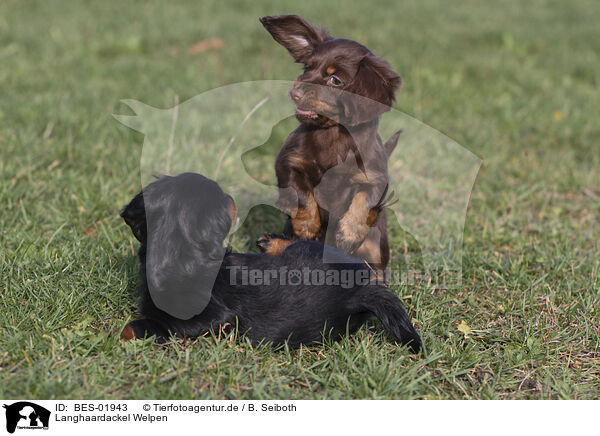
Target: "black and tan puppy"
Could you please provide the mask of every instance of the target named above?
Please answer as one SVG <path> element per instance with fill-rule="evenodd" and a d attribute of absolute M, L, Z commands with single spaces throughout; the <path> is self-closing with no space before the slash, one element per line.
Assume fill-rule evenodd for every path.
<path fill-rule="evenodd" d="M 303 65 L 304 71 L 296 80 L 288 94 L 297 107 L 295 116 L 302 124 L 288 136 L 277 158 L 275 166 L 279 188 L 291 187 L 297 192 L 299 204 L 293 199 L 280 198 L 279 204 L 290 215 L 283 232 L 286 237 L 323 241 L 366 260 L 377 269 L 385 269 L 389 260 L 389 251 L 384 203 L 389 180 L 387 160 L 396 144 L 399 132 L 384 144 L 378 134 L 378 117 L 390 108 L 401 82 L 400 78 L 383 59 L 376 56 L 363 45 L 347 39 L 333 38 L 324 30 L 313 26 L 296 15 L 262 17 L 260 21 L 278 43 L 286 48 L 295 61 Z M 328 178 L 326 186 L 321 186 L 321 196 L 316 195 L 316 188 L 321 184 L 326 173 L 350 159 L 354 165 L 346 165 L 343 174 Z"/>
<path fill-rule="evenodd" d="M 292 347 L 323 341 L 323 335 L 334 340 L 355 331 L 371 317 L 376 316 L 390 335 L 399 343 L 408 345 L 415 352 L 421 348 L 421 341 L 397 296 L 387 288 L 368 282 L 342 283 L 306 282 L 304 278 L 316 275 L 331 277 L 368 277 L 370 272 L 362 261 L 349 259 L 347 255 L 338 250 L 341 263 L 324 265 L 322 261 L 323 244 L 313 241 L 281 242 L 282 253 L 276 257 L 263 254 L 238 254 L 223 250 L 223 242 L 229 231 L 235 212 L 233 200 L 214 182 L 198 174 L 186 173 L 173 177 L 163 177 L 143 189 L 120 213 L 141 244 L 138 254 L 140 263 L 139 311 L 143 318 L 129 323 L 120 334 L 124 340 L 154 335 L 163 340 L 171 335 L 191 338 L 237 326 L 239 331 L 255 343 L 266 342 L 280 344 L 287 340 Z M 149 283 L 177 283 L 196 279 L 204 281 L 206 265 L 214 262 L 221 255 L 222 261 L 204 310 L 188 319 L 179 319 L 158 308 L 150 292 Z M 167 244 L 169 249 L 163 250 L 154 242 L 157 240 L 179 240 L 180 248 Z M 178 289 L 162 289 L 176 298 Z M 248 274 L 258 280 L 248 283 Z"/>

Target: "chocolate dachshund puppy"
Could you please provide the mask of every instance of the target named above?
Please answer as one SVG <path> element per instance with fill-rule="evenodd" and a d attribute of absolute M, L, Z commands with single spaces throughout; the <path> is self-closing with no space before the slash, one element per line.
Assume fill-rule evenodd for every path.
<path fill-rule="evenodd" d="M 394 340 L 417 353 L 421 347 L 421 341 L 399 299 L 391 290 L 369 281 L 369 270 L 363 261 L 348 258 L 346 254 L 335 248 L 340 264 L 323 264 L 322 259 L 323 244 L 315 241 L 278 241 L 283 245 L 281 255 L 256 254 L 237 254 L 223 248 L 223 242 L 229 231 L 236 212 L 233 200 L 213 181 L 195 173 L 184 173 L 174 177 L 164 176 L 144 188 L 123 210 L 121 215 L 141 244 L 138 254 L 140 264 L 139 311 L 143 318 L 129 323 L 121 333 L 121 339 L 132 339 L 155 335 L 161 342 L 170 336 L 193 338 L 212 332 L 226 331 L 235 327 L 254 344 L 263 343 L 281 344 L 287 341 L 291 347 L 321 342 L 325 339 L 337 340 L 347 333 L 353 333 L 371 317 L 376 316 Z M 166 283 L 187 283 L 196 279 L 199 287 L 206 276 L 205 269 L 222 256 L 204 309 L 186 319 L 179 318 L 158 307 L 150 287 L 165 288 Z M 178 289 L 161 289 L 172 299 L 179 298 Z M 335 283 L 341 277 L 355 277 L 352 283 Z M 178 246 L 169 245 L 170 241 L 177 241 Z M 161 245 L 155 241 L 167 241 Z"/>
<path fill-rule="evenodd" d="M 304 70 L 291 87 L 289 95 L 296 107 L 296 116 L 301 125 L 288 136 L 276 160 L 275 167 L 279 188 L 291 187 L 298 193 L 299 206 L 294 199 L 280 198 L 279 205 L 289 216 L 284 229 L 284 235 L 296 239 L 315 239 L 340 248 L 367 261 L 380 270 L 385 269 L 389 260 L 389 249 L 384 205 L 389 181 L 387 161 L 398 140 L 399 131 L 384 144 L 378 134 L 378 116 L 389 110 L 402 80 L 384 60 L 376 56 L 364 46 L 352 40 L 331 37 L 325 30 L 315 27 L 296 15 L 265 16 L 259 20 L 276 41 L 286 48 L 296 62 L 303 64 Z M 342 162 L 346 163 L 343 171 L 323 183 L 324 176 Z M 269 246 L 268 236 L 258 245 Z"/>

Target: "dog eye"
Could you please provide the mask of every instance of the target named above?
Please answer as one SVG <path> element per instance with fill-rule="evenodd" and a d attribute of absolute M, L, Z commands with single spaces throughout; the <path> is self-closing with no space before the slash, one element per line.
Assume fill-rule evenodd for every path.
<path fill-rule="evenodd" d="M 330 85 L 335 86 L 339 86 L 343 85 L 343 83 L 337 76 L 333 75 L 331 76 L 330 76 L 327 83 Z"/>

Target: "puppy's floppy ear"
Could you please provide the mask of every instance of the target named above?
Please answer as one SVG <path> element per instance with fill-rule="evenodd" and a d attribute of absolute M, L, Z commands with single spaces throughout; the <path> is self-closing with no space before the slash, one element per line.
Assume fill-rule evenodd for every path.
<path fill-rule="evenodd" d="M 346 120 L 350 125 L 355 125 L 370 121 L 374 119 L 383 113 L 390 110 L 395 98 L 395 92 L 401 87 L 401 78 L 389 65 L 386 61 L 370 53 L 360 61 L 357 72 L 351 82 L 344 90 L 348 93 L 355 94 L 366 98 L 354 97 L 350 95 L 344 95 L 343 103 Z"/>
<path fill-rule="evenodd" d="M 231 225 L 231 219 L 229 214 L 230 198 L 222 192 L 216 183 L 199 175 L 184 174 L 174 177 L 164 177 L 143 190 L 147 217 L 148 239 L 147 245 L 146 274 L 149 292 L 155 305 L 160 309 L 179 319 L 188 319 L 202 312 L 210 300 L 213 286 L 225 254 L 223 242 Z"/>
<path fill-rule="evenodd" d="M 146 218 L 144 200 L 142 191 L 133 198 L 127 206 L 125 206 L 120 215 L 131 229 L 137 240 L 141 242 L 145 242 L 147 233 L 146 224 Z"/>
<path fill-rule="evenodd" d="M 315 27 L 310 24 L 297 15 L 283 15 L 279 16 L 265 16 L 259 20 L 276 41 L 287 49 L 296 62 L 303 63 L 314 50 L 317 45 L 324 41 L 331 39 L 327 32 L 323 29 Z"/>

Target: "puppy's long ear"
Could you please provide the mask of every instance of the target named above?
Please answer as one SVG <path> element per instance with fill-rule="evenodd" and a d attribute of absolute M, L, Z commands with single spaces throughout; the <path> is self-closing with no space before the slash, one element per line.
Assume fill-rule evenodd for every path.
<path fill-rule="evenodd" d="M 265 16 L 259 20 L 276 41 L 287 49 L 296 62 L 303 63 L 314 50 L 317 45 L 324 41 L 332 39 L 324 29 L 318 28 L 313 26 L 297 15 L 283 15 L 279 16 Z"/>
<path fill-rule="evenodd" d="M 344 95 L 343 102 L 346 121 L 351 125 L 355 125 L 370 121 L 374 119 L 383 113 L 390 110 L 395 98 L 395 92 L 401 87 L 401 78 L 389 65 L 386 61 L 370 53 L 361 60 L 357 72 L 352 81 L 344 90 L 350 93 L 366 98 L 354 97 L 348 94 Z"/>
<path fill-rule="evenodd" d="M 217 184 L 206 179 L 200 181 L 199 176 L 186 182 L 180 177 L 164 178 L 144 190 L 144 199 L 146 208 L 148 235 L 146 269 L 148 288 L 153 302 L 158 308 L 179 319 L 188 319 L 202 312 L 210 300 L 213 286 L 225 254 L 225 249 L 222 244 L 232 223 L 229 214 L 230 198 L 217 189 L 203 189 Z"/>
<path fill-rule="evenodd" d="M 131 229 L 137 240 L 141 242 L 145 242 L 147 233 L 146 226 L 146 218 L 143 194 L 140 192 L 133 198 L 127 206 L 125 206 L 120 215 Z"/>

